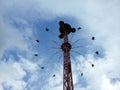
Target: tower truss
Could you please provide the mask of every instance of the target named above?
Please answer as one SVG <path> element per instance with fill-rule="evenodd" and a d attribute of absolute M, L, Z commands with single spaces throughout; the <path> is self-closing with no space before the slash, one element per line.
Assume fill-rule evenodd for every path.
<path fill-rule="evenodd" d="M 61 34 L 59 36 L 60 39 L 63 39 L 63 44 L 62 42 L 61 48 L 63 52 L 63 57 L 64 55 L 63 60 L 64 60 L 63 63 L 63 90 L 74 90 L 73 82 L 72 73 L 72 69 L 70 57 L 70 51 L 72 47 L 70 43 L 69 44 L 68 34 L 72 33 L 70 32 L 74 33 L 76 31 L 75 28 L 71 28 L 71 26 L 69 24 L 65 23 L 62 21 L 59 22 L 60 26 L 59 30 Z"/>

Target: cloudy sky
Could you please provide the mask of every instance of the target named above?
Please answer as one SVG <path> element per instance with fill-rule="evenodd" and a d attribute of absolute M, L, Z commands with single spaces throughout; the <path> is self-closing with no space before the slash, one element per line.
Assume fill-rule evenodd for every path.
<path fill-rule="evenodd" d="M 82 46 L 81 48 L 73 49 L 73 52 L 71 52 L 72 67 L 73 73 L 74 90 L 120 90 L 120 70 L 119 72 L 120 66 L 120 0 L 0 0 L 0 90 L 62 90 L 62 74 L 63 68 L 62 66 L 63 62 L 62 55 L 62 51 L 59 49 L 62 42 L 58 37 L 59 33 L 59 26 L 58 21 L 62 20 L 67 23 L 68 23 L 73 27 L 78 28 L 80 25 L 82 28 L 81 30 L 77 31 L 73 38 L 71 39 L 71 43 L 74 43 L 77 39 L 81 39 L 73 47 Z M 91 40 L 91 36 L 95 36 L 95 41 Z M 41 43 L 38 43 L 34 40 L 39 39 Z M 49 32 L 44 31 L 47 28 L 49 28 Z M 98 55 L 95 54 L 95 51 L 99 51 Z M 92 63 L 94 63 L 95 67 L 91 67 Z M 34 56 L 34 54 L 38 54 L 38 57 Z M 81 78 L 81 73 L 84 75 Z M 41 69 L 42 66 L 45 69 Z M 70 38 L 73 36 L 71 34 Z M 55 74 L 55 77 L 52 76 Z"/>

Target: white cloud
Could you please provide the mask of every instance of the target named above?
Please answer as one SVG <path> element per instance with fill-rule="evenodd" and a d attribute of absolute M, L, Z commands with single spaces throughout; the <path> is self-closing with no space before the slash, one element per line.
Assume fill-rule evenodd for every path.
<path fill-rule="evenodd" d="M 55 64 L 54 70 L 51 70 L 50 73 L 51 76 L 48 78 L 46 85 L 45 85 L 40 89 L 43 90 L 49 90 L 47 89 L 52 90 L 50 89 L 55 90 L 61 90 L 62 88 L 63 79 L 62 81 L 63 76 L 62 71 L 63 73 L 63 69 L 61 64 L 57 64 L 56 66 Z M 55 77 L 52 76 L 55 75 Z"/>
<path fill-rule="evenodd" d="M 11 26 L 11 24 L 10 24 L 1 17 L 0 18 L 0 58 L 2 56 L 5 51 L 6 50 L 15 48 L 15 47 L 20 49 L 23 50 L 27 50 L 28 49 L 23 37 L 23 33 L 16 29 L 15 27 Z"/>
<path fill-rule="evenodd" d="M 39 70 L 39 68 L 37 63 L 32 63 L 34 62 L 29 61 L 26 59 L 22 57 L 21 56 L 21 60 L 18 62 L 13 61 L 15 60 L 9 59 L 8 62 L 5 62 L 1 61 L 0 66 L 0 90 L 4 90 L 4 88 L 11 88 L 11 90 L 28 90 L 28 86 L 37 81 L 38 78 L 39 80 L 39 74 L 42 72 L 38 72 Z M 30 90 L 32 90 L 32 88 L 35 86 L 30 86 L 31 89 Z M 27 82 L 25 79 L 27 76 Z"/>
<path fill-rule="evenodd" d="M 27 48 L 27 47 L 24 41 L 23 36 L 20 31 L 19 32 L 16 28 L 12 27 L 9 21 L 4 21 L 4 15 L 9 14 L 12 9 L 14 13 L 15 13 L 17 9 L 20 13 L 17 12 L 18 16 L 19 14 L 25 16 L 29 19 L 30 18 L 34 19 L 39 18 L 36 14 L 37 12 L 37 15 L 40 15 L 40 18 L 44 18 L 50 19 L 54 17 L 61 16 L 72 16 L 78 19 L 78 21 L 83 27 L 83 29 L 86 29 L 90 35 L 95 35 L 96 37 L 95 45 L 98 45 L 104 49 L 105 53 L 105 54 L 104 58 L 99 58 L 97 61 L 92 55 L 88 55 L 88 57 L 77 57 L 81 60 L 82 59 L 83 66 L 79 66 L 81 65 L 79 61 L 77 63 L 73 63 L 73 72 L 80 71 L 81 69 L 85 72 L 84 76 L 88 82 L 88 86 L 86 88 L 82 87 L 74 87 L 79 90 L 79 88 L 82 90 L 97 90 L 95 89 L 103 90 L 107 90 L 105 89 L 112 90 L 119 90 L 120 82 L 118 81 L 117 83 L 113 84 L 109 81 L 113 78 L 120 78 L 119 68 L 120 68 L 119 63 L 120 65 L 120 55 L 119 57 L 120 51 L 119 52 L 120 46 L 120 39 L 119 35 L 120 31 L 120 12 L 119 14 L 120 6 L 120 1 L 118 0 L 75 0 L 65 0 L 67 1 L 61 0 L 50 0 L 52 1 L 44 0 L 23 0 L 16 0 L 9 1 L 7 0 L 1 0 L 0 7 L 1 12 L 0 19 L 0 55 L 2 55 L 6 49 L 13 47 L 18 47 L 23 50 Z M 36 71 L 37 66 L 27 61 L 23 61 L 24 64 L 23 67 L 32 72 Z M 5 69 L 11 71 L 8 69 L 11 68 L 14 70 L 9 74 L 11 74 L 17 69 L 17 71 L 21 71 L 21 73 L 19 73 L 20 77 L 16 79 L 21 79 L 24 75 L 24 71 L 22 72 L 18 63 L 15 67 L 12 67 L 12 66 L 8 64 L 9 68 L 7 68 Z M 48 85 L 51 87 L 46 87 L 47 89 L 45 90 L 53 90 L 54 87 L 53 87 L 55 83 L 59 83 L 61 76 L 60 78 L 61 73 L 59 72 L 55 72 L 60 74 L 57 79 L 58 81 L 53 82 L 52 79 L 48 80 Z M 14 19 L 17 23 L 22 24 L 23 24 L 28 27 L 28 24 L 26 20 L 21 16 L 20 18 L 18 17 L 14 17 Z M 74 73 L 74 83 L 78 83 L 80 81 L 76 79 L 81 77 L 76 73 Z M 32 35 L 31 28 L 27 27 L 29 28 L 25 28 L 28 35 Z M 89 61 L 95 63 L 95 67 L 91 68 L 90 64 L 88 63 Z M 1 68 L 5 67 L 3 62 Z M 58 90 L 62 88 L 58 87 L 56 87 L 58 88 L 54 90 Z M 19 85 L 26 85 L 24 84 L 20 84 L 23 82 L 20 82 Z M 8 77 L 8 78 L 5 79 L 9 80 L 9 76 L 5 76 Z M 7 73 L 7 72 L 2 71 L 2 72 Z M 28 12 L 30 12 L 29 16 Z M 0 89 L 2 89 L 1 85 Z M 13 15 L 12 13 L 11 16 Z M 26 64 L 27 66 L 24 65 Z M 5 75 L 1 76 L 2 77 Z"/>
<path fill-rule="evenodd" d="M 11 87 L 12 89 L 13 90 L 23 90 L 25 88 L 26 84 L 22 79 L 23 79 L 23 78 L 26 74 L 26 73 L 22 68 L 19 63 L 15 63 L 15 62 L 10 61 L 6 63 L 5 62 L 1 62 L 0 65 L 0 84 L 1 88 L 4 88 L 4 86 Z"/>

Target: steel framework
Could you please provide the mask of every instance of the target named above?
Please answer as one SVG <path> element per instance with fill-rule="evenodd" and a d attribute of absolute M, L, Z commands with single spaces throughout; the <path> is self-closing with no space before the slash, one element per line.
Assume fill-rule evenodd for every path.
<path fill-rule="evenodd" d="M 72 33 L 70 32 L 74 33 L 75 31 L 75 30 L 73 27 L 72 29 L 70 25 L 65 23 L 62 21 L 61 21 L 59 22 L 60 26 L 59 30 L 61 34 L 59 36 L 60 39 L 63 39 L 63 44 L 62 42 L 61 48 L 63 52 L 64 57 L 63 58 L 64 61 L 63 66 L 63 90 L 74 90 L 73 82 L 72 73 L 72 69 L 70 57 L 70 51 L 72 46 L 71 45 L 69 42 L 68 38 L 68 34 Z"/>

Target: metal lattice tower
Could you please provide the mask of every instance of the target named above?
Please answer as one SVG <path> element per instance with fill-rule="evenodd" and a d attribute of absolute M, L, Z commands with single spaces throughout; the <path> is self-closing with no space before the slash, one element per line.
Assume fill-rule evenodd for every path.
<path fill-rule="evenodd" d="M 74 33 L 76 31 L 75 28 L 71 28 L 71 26 L 69 24 L 65 23 L 62 21 L 59 22 L 60 26 L 59 30 L 61 34 L 59 36 L 60 39 L 63 39 L 63 44 L 62 42 L 61 48 L 63 52 L 63 57 L 64 55 L 63 60 L 64 58 L 63 69 L 63 90 L 74 90 L 73 82 L 72 75 L 72 70 L 70 56 L 70 51 L 72 47 L 70 43 L 69 42 L 68 38 L 68 34 L 72 33 L 70 32 Z"/>
<path fill-rule="evenodd" d="M 60 26 L 59 31 L 60 33 L 59 38 L 62 39 L 63 39 L 63 44 L 62 42 L 61 48 L 63 52 L 63 90 L 74 90 L 73 80 L 72 75 L 72 67 L 70 58 L 70 54 L 71 48 L 75 48 L 71 46 L 74 44 L 71 45 L 71 42 L 70 44 L 68 36 L 71 32 L 74 33 L 76 31 L 75 28 L 71 28 L 71 26 L 69 24 L 65 23 L 62 21 L 60 21 L 59 24 Z M 94 52 L 97 54 L 95 55 L 99 55 L 99 51 Z M 92 67 L 96 66 L 92 63 L 90 63 Z M 91 39 L 94 40 L 95 40 L 95 38 L 93 35 Z M 39 43 L 40 42 L 37 38 L 36 42 Z M 46 29 L 47 33 L 49 30 L 47 27 Z M 38 54 L 34 54 L 34 56 L 38 56 Z M 81 76 L 83 76 L 83 72 L 81 72 Z M 82 28 L 80 27 L 77 29 L 79 30 Z M 43 65 L 41 68 L 42 69 L 44 69 Z M 52 76 L 55 77 L 55 74 Z M 79 40 L 78 38 L 77 42 Z"/>

